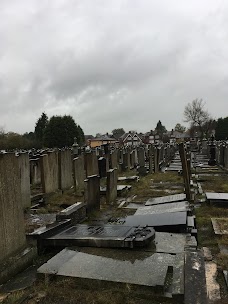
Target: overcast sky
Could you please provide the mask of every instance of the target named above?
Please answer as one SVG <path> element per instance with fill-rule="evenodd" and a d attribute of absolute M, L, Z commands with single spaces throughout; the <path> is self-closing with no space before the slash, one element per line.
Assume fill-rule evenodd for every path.
<path fill-rule="evenodd" d="M 183 111 L 186 104 L 196 98 L 203 98 L 207 108 L 214 118 L 228 116 L 228 1 L 202 0 L 181 1 L 167 0 L 56 0 L 0 0 L 0 126 L 6 130 L 21 133 L 34 131 L 35 123 L 43 111 L 49 116 L 70 114 L 83 129 L 86 134 L 103 133 L 122 126 L 126 131 L 133 130 L 145 132 L 155 128 L 157 121 L 160 119 L 167 129 L 172 129 L 178 122 L 183 123 Z"/>

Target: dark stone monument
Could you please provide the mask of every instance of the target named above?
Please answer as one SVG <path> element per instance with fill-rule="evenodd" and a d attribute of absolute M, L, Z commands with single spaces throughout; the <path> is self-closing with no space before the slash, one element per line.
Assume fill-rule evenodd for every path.
<path fill-rule="evenodd" d="M 100 179 L 98 175 L 91 175 L 93 176 L 88 176 L 86 180 L 84 181 L 86 182 L 85 201 L 87 204 L 87 210 L 90 211 L 94 210 L 95 209 L 100 209 Z"/>
<path fill-rule="evenodd" d="M 106 159 L 104 157 L 100 157 L 98 160 L 99 174 L 100 178 L 102 178 L 107 176 L 106 167 Z"/>
<path fill-rule="evenodd" d="M 208 162 L 208 165 L 212 166 L 216 165 L 216 159 L 215 161 L 216 155 L 216 148 L 214 142 L 214 137 L 212 134 L 211 139 L 211 141 L 209 145 L 210 147 L 210 158 Z"/>
<path fill-rule="evenodd" d="M 35 239 L 38 235 L 40 245 L 43 249 L 47 247 L 63 247 L 70 246 L 101 247 L 122 248 L 126 248 L 143 247 L 149 244 L 155 237 L 155 232 L 153 228 L 149 227 L 137 227 L 117 225 L 104 225 L 100 226 L 84 225 L 77 225 L 71 226 L 65 228 L 61 231 L 56 231 L 55 227 L 52 234 L 49 228 L 48 234 L 45 230 L 39 229 L 32 234 Z"/>

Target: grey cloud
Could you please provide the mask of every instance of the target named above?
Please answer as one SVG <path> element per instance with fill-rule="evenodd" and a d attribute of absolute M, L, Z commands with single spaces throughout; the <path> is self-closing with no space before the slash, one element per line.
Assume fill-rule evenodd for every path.
<path fill-rule="evenodd" d="M 184 106 L 190 101 L 197 97 L 205 99 L 209 111 L 214 117 L 227 116 L 227 107 L 228 51 L 227 47 L 228 31 L 227 11 L 228 5 L 227 1 L 172 1 L 100 0 L 86 0 L 82 1 L 70 0 L 41 1 L 35 0 L 23 0 L 19 1 L 0 1 L 0 107 L 0 125 L 6 126 L 7 130 L 22 132 L 33 130 L 35 122 L 44 110 L 48 115 L 71 114 L 87 133 L 111 131 L 114 127 L 123 127 L 128 130 L 146 131 L 154 128 L 159 118 L 169 130 L 178 122 L 182 123 Z"/>

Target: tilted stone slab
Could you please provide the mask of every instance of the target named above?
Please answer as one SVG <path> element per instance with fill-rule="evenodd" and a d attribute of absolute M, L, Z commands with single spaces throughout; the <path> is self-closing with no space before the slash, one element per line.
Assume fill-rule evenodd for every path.
<path fill-rule="evenodd" d="M 212 224 L 215 234 L 220 235 L 227 235 L 228 233 L 228 218 L 211 218 Z"/>
<path fill-rule="evenodd" d="M 227 203 L 227 207 L 228 205 L 228 193 L 217 193 L 211 192 L 207 192 L 205 193 L 207 201 L 211 203 L 220 203 L 218 202 L 224 203 L 222 202 Z"/>
<path fill-rule="evenodd" d="M 169 204 L 164 204 L 148 206 L 139 207 L 135 213 L 135 215 L 154 214 L 159 213 L 157 214 L 166 213 L 177 212 L 182 211 L 186 211 L 190 210 L 189 203 L 186 201 L 182 201 L 184 202 L 177 202 Z"/>
<path fill-rule="evenodd" d="M 202 304 L 206 304 L 208 303 L 207 298 L 206 281 L 205 274 L 205 264 L 203 254 L 199 251 L 187 251 L 185 257 L 185 296 L 184 303 L 187 304 L 194 304 L 198 303 Z"/>
<path fill-rule="evenodd" d="M 176 202 L 181 201 L 185 201 L 186 199 L 186 194 L 176 194 L 174 195 L 165 196 L 161 197 L 151 198 L 147 201 L 145 205 L 147 206 L 160 204 Z"/>
<path fill-rule="evenodd" d="M 172 232 L 185 232 L 187 228 L 187 212 L 174 212 L 172 213 L 153 214 L 139 215 L 128 216 L 122 221 L 124 221 L 124 225 L 131 226 L 145 226 L 154 227 L 155 231 Z"/>
<path fill-rule="evenodd" d="M 118 251 L 114 250 L 111 251 L 107 249 L 105 251 L 93 250 L 94 254 L 87 253 L 68 249 L 64 249 L 59 253 L 38 269 L 38 273 L 47 274 L 53 274 L 61 276 L 74 277 L 84 279 L 89 279 L 119 283 L 125 283 L 139 286 L 158 287 L 161 292 L 165 284 L 168 267 L 174 265 L 175 256 L 167 254 L 155 253 L 150 254 L 143 252 Z"/>
<path fill-rule="evenodd" d="M 60 232 L 49 237 L 43 239 L 42 243 L 43 247 L 54 246 L 60 246 L 64 247 L 71 246 L 80 246 L 103 247 L 120 247 L 125 248 L 142 247 L 147 245 L 153 240 L 155 236 L 155 232 L 153 228 L 146 227 L 138 228 L 129 226 L 115 225 L 94 226 L 90 225 L 76 225 L 67 228 Z"/>

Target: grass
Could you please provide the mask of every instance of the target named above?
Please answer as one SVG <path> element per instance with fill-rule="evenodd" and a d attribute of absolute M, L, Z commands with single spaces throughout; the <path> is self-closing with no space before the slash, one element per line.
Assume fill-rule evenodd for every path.
<path fill-rule="evenodd" d="M 140 198 L 165 196 L 172 193 L 179 193 L 184 192 L 182 191 L 184 190 L 180 189 L 173 190 L 168 193 L 167 188 L 170 187 L 166 185 L 167 182 L 171 184 L 174 183 L 178 183 L 182 182 L 182 177 L 179 176 L 175 173 L 158 173 L 154 174 L 149 174 L 145 176 L 140 178 L 139 182 L 135 184 L 132 190 L 132 194 L 137 196 L 136 201 L 140 200 Z M 155 183 L 160 183 L 158 188 L 154 188 L 153 185 Z M 164 182 L 164 185 L 162 185 L 162 182 Z"/>
<path fill-rule="evenodd" d="M 228 192 L 228 176 L 224 175 L 226 176 L 207 176 L 206 180 L 202 182 L 201 183 L 202 187 L 205 192 Z"/>
<path fill-rule="evenodd" d="M 94 281 L 86 281 L 82 284 L 78 284 L 77 280 L 70 278 L 65 278 L 61 279 L 56 279 L 52 281 L 47 285 L 44 282 L 38 281 L 30 288 L 26 289 L 23 293 L 17 292 L 10 295 L 8 297 L 3 303 L 5 304 L 18 303 L 26 303 L 33 304 L 37 303 L 44 304 L 76 304 L 74 303 L 82 304 L 110 304 L 108 303 L 117 304 L 156 304 L 175 303 L 170 299 L 160 299 L 157 297 L 152 295 L 144 294 L 137 295 L 129 284 L 114 287 L 110 286 L 108 289 L 105 282 L 101 282 L 94 288 Z"/>

